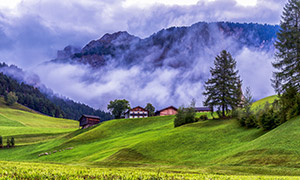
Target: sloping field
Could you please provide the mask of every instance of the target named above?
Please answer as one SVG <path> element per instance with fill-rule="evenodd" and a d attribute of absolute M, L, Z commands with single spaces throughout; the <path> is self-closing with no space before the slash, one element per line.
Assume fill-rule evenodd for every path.
<path fill-rule="evenodd" d="M 6 106 L 3 98 L 0 96 L 0 136 L 4 136 L 4 143 L 5 141 L 5 137 L 11 137 L 11 136 L 15 137 L 17 145 L 32 143 L 36 143 L 40 140 L 44 140 L 50 138 L 54 138 L 55 136 L 70 132 L 78 129 L 78 122 L 71 120 L 55 118 L 43 115 L 32 110 L 26 107 L 19 104 L 16 104 L 12 106 Z"/>
<path fill-rule="evenodd" d="M 2 118 L 0 122 L 14 120 L 18 126 L 0 126 L 9 133 L 9 128 L 20 128 L 18 132 L 25 142 L 32 138 L 33 134 L 52 138 L 37 142 L 26 142 L 30 145 L 0 150 L 0 160 L 13 161 L 27 161 L 68 164 L 97 167 L 129 167 L 175 169 L 179 171 L 189 168 L 195 169 L 202 172 L 230 174 L 263 174 L 286 175 L 300 175 L 299 167 L 300 163 L 300 117 L 295 118 L 271 131 L 267 132 L 257 129 L 246 129 L 239 126 L 235 119 L 202 121 L 174 128 L 173 123 L 175 116 L 154 117 L 138 119 L 121 119 L 108 121 L 84 130 L 76 129 L 74 121 L 50 118 L 37 114 L 30 114 L 30 118 L 37 117 L 45 120 L 45 124 L 41 123 L 36 127 L 24 119 L 20 121 L 3 113 L 6 118 Z M 23 133 L 32 128 L 36 129 L 35 133 Z M 49 155 L 38 156 L 45 153 Z M 265 104 L 261 100 L 259 104 Z"/>

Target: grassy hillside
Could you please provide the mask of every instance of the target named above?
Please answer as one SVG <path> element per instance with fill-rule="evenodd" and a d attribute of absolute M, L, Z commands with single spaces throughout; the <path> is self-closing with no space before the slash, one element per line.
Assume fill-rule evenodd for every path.
<path fill-rule="evenodd" d="M 278 99 L 278 96 L 276 95 L 272 95 L 274 96 L 270 96 L 259 100 L 253 103 L 251 109 L 255 111 L 256 111 L 264 107 L 264 106 L 267 102 L 271 104 L 272 103 L 277 99 Z"/>
<path fill-rule="evenodd" d="M 78 122 L 71 120 L 62 119 L 49 117 L 36 112 L 26 107 L 16 103 L 12 106 L 7 106 L 4 101 L 4 99 L 0 96 L 0 136 L 9 137 L 14 136 L 18 145 L 21 145 L 31 143 L 36 143 L 42 140 L 53 138 L 59 135 L 73 131 L 78 129 Z"/>
<path fill-rule="evenodd" d="M 9 108 L 1 105 L 0 109 L 1 115 L 0 122 L 12 122 L 6 126 L 0 126 L 6 133 L 19 134 L 22 144 L 31 144 L 26 146 L 20 146 L 10 149 L 0 149 L 0 160 L 13 161 L 28 161 L 54 163 L 64 163 L 78 165 L 113 167 L 131 166 L 142 168 L 170 168 L 182 171 L 186 168 L 192 168 L 196 171 L 229 174 L 261 174 L 300 175 L 300 159 L 298 155 L 300 151 L 300 117 L 295 118 L 273 130 L 268 132 L 257 129 L 246 129 L 239 126 L 235 119 L 223 120 L 207 120 L 174 128 L 173 121 L 175 116 L 154 117 L 138 119 L 124 119 L 108 121 L 84 130 L 76 129 L 77 125 L 72 121 L 52 118 L 26 111 L 21 111 L 19 107 Z M 274 96 L 260 101 L 259 104 L 274 99 Z M 52 155 L 38 156 L 46 152 Z M 16 132 L 10 131 L 10 128 L 17 128 Z M 39 141 L 32 141 L 35 137 Z M 43 140 L 43 137 L 49 138 Z M 36 121 L 40 123 L 32 123 Z"/>

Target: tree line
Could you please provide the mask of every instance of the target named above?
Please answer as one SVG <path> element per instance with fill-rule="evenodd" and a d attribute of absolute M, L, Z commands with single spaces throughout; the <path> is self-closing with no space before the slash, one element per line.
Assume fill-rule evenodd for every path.
<path fill-rule="evenodd" d="M 19 103 L 44 114 L 55 117 L 64 117 L 64 113 L 53 103 L 42 94 L 38 89 L 31 86 L 23 83 L 19 83 L 15 80 L 14 79 L 7 76 L 2 73 L 0 73 L 0 95 L 4 96 L 6 100 L 11 99 L 14 95 L 18 98 L 15 98 L 17 101 Z M 8 104 L 12 104 L 9 101 Z"/>
<path fill-rule="evenodd" d="M 8 105 L 12 105 L 15 102 L 17 102 L 32 109 L 41 113 L 47 115 L 54 117 L 73 119 L 78 120 L 82 114 L 87 114 L 99 116 L 103 120 L 107 120 L 112 119 L 111 114 L 100 110 L 96 110 L 84 104 L 78 103 L 68 99 L 64 99 L 57 97 L 53 95 L 46 95 L 41 93 L 39 89 L 24 83 L 20 83 L 16 80 L 1 73 L 0 74 L 0 95 L 4 97 Z"/>

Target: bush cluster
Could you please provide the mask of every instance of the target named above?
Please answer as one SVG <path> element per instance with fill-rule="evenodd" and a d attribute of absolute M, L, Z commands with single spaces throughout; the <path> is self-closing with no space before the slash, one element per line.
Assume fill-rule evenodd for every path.
<path fill-rule="evenodd" d="M 241 126 L 244 126 L 248 128 L 257 127 L 257 123 L 256 116 L 252 111 L 250 113 L 240 109 L 236 110 L 235 111 L 234 117 L 236 117 Z"/>
<path fill-rule="evenodd" d="M 180 107 L 177 112 L 174 122 L 174 127 L 177 127 L 185 124 L 192 123 L 198 121 L 195 118 L 195 111 L 194 107 L 184 108 L 185 107 Z"/>
<path fill-rule="evenodd" d="M 205 114 L 201 115 L 199 116 L 201 117 L 195 117 L 195 122 L 208 120 L 208 116 Z"/>
<path fill-rule="evenodd" d="M 280 121 L 279 110 L 275 108 L 277 108 L 277 101 L 270 105 L 268 102 L 264 105 L 264 108 L 260 110 L 255 113 L 251 110 L 247 111 L 244 109 L 240 110 L 239 109 L 237 115 L 238 113 L 237 119 L 241 126 L 244 126 L 248 128 L 261 128 L 264 130 L 270 130 L 276 127 L 281 124 Z"/>
<path fill-rule="evenodd" d="M 241 126 L 244 126 L 248 128 L 256 127 L 257 128 L 261 128 L 264 130 L 270 130 L 275 128 L 285 122 L 300 114 L 300 93 L 295 93 L 293 98 L 286 98 L 286 94 L 280 97 L 280 100 L 275 100 L 272 104 L 266 103 L 263 109 L 260 110 L 255 113 L 251 111 L 247 113 L 244 108 L 239 110 L 238 111 L 237 119 Z"/>

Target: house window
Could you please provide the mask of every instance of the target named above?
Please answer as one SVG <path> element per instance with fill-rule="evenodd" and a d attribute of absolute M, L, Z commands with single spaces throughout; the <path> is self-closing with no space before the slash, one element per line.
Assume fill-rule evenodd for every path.
<path fill-rule="evenodd" d="M 133 113 L 138 114 L 138 112 L 136 111 Z"/>
<path fill-rule="evenodd" d="M 130 118 L 133 118 L 133 116 L 130 116 Z"/>

